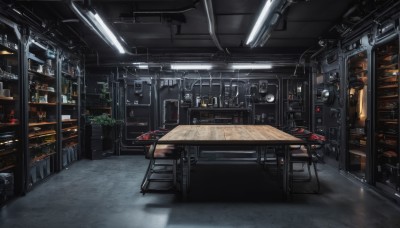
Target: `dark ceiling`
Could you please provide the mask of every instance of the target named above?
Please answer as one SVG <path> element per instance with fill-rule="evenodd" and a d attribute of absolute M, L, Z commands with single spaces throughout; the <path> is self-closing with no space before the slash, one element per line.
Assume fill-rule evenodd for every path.
<path fill-rule="evenodd" d="M 121 56 L 118 52 L 107 45 L 74 14 L 68 5 L 68 1 L 27 1 L 19 0 L 2 3 L 2 12 L 10 17 L 18 16 L 12 9 L 20 11 L 25 16 L 20 20 L 21 24 L 26 22 L 37 27 L 37 31 L 44 35 L 52 37 L 73 51 L 84 50 L 89 57 L 95 55 L 97 59 L 110 62 L 137 60 L 155 61 L 172 58 L 181 58 L 185 61 L 206 56 L 220 60 L 228 58 L 242 57 L 263 59 L 275 56 L 294 55 L 298 57 L 303 51 L 313 47 L 318 48 L 318 40 L 338 38 L 345 28 L 350 28 L 356 24 L 371 11 L 384 1 L 370 0 L 301 0 L 295 1 L 286 9 L 267 43 L 264 47 L 251 48 L 243 45 L 265 0 L 212 0 L 216 25 L 216 33 L 223 50 L 219 50 L 211 38 L 208 29 L 208 24 L 203 0 L 138 0 L 115 1 L 109 0 L 73 1 L 83 8 L 94 8 L 112 28 L 116 32 L 125 40 L 125 47 L 132 53 Z"/>

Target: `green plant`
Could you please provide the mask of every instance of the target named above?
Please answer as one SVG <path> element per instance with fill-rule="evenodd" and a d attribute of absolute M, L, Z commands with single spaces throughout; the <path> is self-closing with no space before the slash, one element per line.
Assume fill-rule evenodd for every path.
<path fill-rule="evenodd" d="M 95 116 L 91 119 L 91 123 L 93 124 L 97 124 L 105 126 L 111 126 L 115 125 L 116 121 L 113 117 L 112 119 L 108 114 L 103 114 L 101 115 Z"/>
<path fill-rule="evenodd" d="M 102 85 L 102 88 L 101 88 L 99 96 L 101 100 L 107 103 L 110 103 L 111 101 L 109 90 L 109 87 L 108 82 L 97 82 L 97 83 Z"/>

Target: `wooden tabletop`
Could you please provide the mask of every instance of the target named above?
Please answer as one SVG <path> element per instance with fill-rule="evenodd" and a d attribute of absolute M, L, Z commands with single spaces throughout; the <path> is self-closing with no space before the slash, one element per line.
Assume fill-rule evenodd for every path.
<path fill-rule="evenodd" d="M 192 145 L 241 145 L 245 144 L 250 145 L 283 144 L 303 144 L 304 141 L 269 125 L 179 125 L 158 140 L 158 144 L 169 144 Z"/>

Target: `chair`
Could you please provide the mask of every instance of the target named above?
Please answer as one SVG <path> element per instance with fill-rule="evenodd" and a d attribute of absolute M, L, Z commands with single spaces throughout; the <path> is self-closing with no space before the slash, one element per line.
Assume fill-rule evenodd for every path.
<path fill-rule="evenodd" d="M 316 164 L 317 161 L 315 156 L 313 156 L 313 148 L 312 150 L 313 145 L 309 145 L 303 146 L 303 145 L 296 148 L 290 148 L 290 166 L 289 170 L 290 180 L 290 188 L 293 193 L 309 193 L 307 192 L 298 192 L 294 191 L 294 182 L 312 182 L 312 177 L 311 166 L 313 166 L 314 173 L 316 181 L 316 189 L 312 193 L 319 193 L 320 189 L 320 184 Z M 296 177 L 296 171 L 299 172 L 304 171 L 304 165 L 306 165 L 308 173 L 306 177 Z M 302 169 L 298 170 L 294 169 L 295 164 L 302 164 Z"/>
<path fill-rule="evenodd" d="M 293 193 L 319 193 L 320 189 L 320 184 L 316 164 L 318 162 L 318 158 L 316 150 L 319 149 L 325 140 L 325 137 L 320 135 L 315 134 L 303 129 L 289 132 L 294 136 L 302 139 L 307 142 L 307 145 L 294 145 L 290 146 L 290 166 L 289 170 L 290 182 L 290 188 Z M 312 192 L 298 192 L 294 191 L 294 182 L 312 182 L 312 177 L 311 166 L 313 167 L 315 179 L 316 179 L 316 189 Z M 300 177 L 295 175 L 296 171 L 304 171 L 304 165 L 306 165 L 308 173 L 307 177 Z M 298 170 L 293 169 L 295 164 L 302 164 L 302 169 Z"/>
<path fill-rule="evenodd" d="M 177 181 L 176 179 L 177 169 L 177 161 L 179 157 L 179 154 L 176 148 L 172 145 L 158 145 L 154 143 L 147 148 L 146 158 L 150 159 L 149 164 L 141 185 L 141 191 L 144 195 L 147 192 L 170 192 L 175 189 Z"/>

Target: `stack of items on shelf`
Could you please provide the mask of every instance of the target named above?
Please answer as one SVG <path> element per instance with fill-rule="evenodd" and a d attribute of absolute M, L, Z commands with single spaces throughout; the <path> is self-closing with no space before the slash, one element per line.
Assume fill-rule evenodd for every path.
<path fill-rule="evenodd" d="M 14 177 L 12 173 L 0 173 L 0 203 L 5 202 L 8 198 L 12 196 L 14 191 Z"/>
<path fill-rule="evenodd" d="M 77 153 L 78 147 L 76 143 L 72 143 L 74 144 L 67 145 L 62 149 L 63 163 L 63 168 L 64 168 L 74 161 L 78 160 L 77 159 Z"/>
<path fill-rule="evenodd" d="M 13 98 L 10 94 L 10 89 L 4 89 L 3 86 L 3 82 L 0 82 L 0 97 L 4 99 L 8 99 L 12 100 Z"/>
<path fill-rule="evenodd" d="M 15 133 L 13 132 L 4 132 L 0 133 L 0 171 L 7 170 L 15 167 L 16 163 L 16 148 L 15 150 L 17 140 L 15 138 Z"/>

